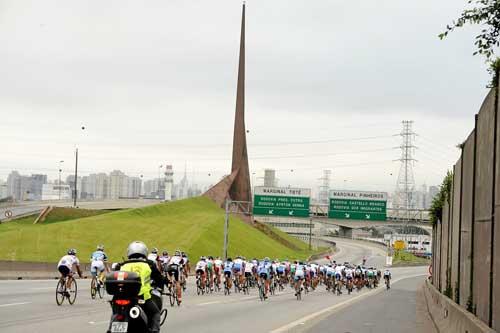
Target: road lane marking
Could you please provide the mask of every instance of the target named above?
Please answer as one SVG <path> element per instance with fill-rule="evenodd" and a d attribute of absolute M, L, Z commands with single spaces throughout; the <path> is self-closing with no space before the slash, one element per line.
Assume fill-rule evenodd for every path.
<path fill-rule="evenodd" d="M 33 303 L 31 302 L 19 302 L 17 303 L 1 304 L 0 303 L 0 307 L 4 307 L 15 306 L 23 305 Z"/>
<path fill-rule="evenodd" d="M 50 287 L 41 287 L 29 288 L 32 290 L 47 290 L 54 289 L 54 287 L 52 286 Z"/>
<path fill-rule="evenodd" d="M 273 330 L 269 333 L 277 333 L 286 332 L 300 325 L 304 325 L 306 323 L 323 315 L 327 314 L 329 315 L 342 308 L 346 307 L 351 304 L 359 300 L 378 293 L 382 292 L 386 288 L 381 288 L 382 286 L 378 288 L 354 297 L 342 302 L 329 307 L 317 312 L 310 314 L 299 319 L 293 322 Z M 396 279 L 392 281 L 391 285 L 405 279 L 413 278 L 422 276 L 426 276 L 429 274 L 417 274 L 415 275 L 407 276 Z"/>
<path fill-rule="evenodd" d="M 213 302 L 209 302 L 197 304 L 197 306 L 204 306 L 214 304 L 219 304 L 223 302 L 221 301 L 211 301 Z"/>
<path fill-rule="evenodd" d="M 109 321 L 98 321 L 100 322 L 89 321 L 88 324 L 93 325 L 100 325 L 109 323 Z"/>

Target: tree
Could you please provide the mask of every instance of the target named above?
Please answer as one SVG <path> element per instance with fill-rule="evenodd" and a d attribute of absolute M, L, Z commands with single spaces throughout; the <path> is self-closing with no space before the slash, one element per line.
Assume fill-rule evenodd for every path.
<path fill-rule="evenodd" d="M 433 225 L 437 223 L 438 220 L 442 220 L 442 210 L 446 199 L 450 203 L 451 192 L 451 188 L 453 179 L 453 173 L 449 170 L 444 178 L 439 192 L 434 198 L 431 205 L 430 212 L 431 222 Z"/>
<path fill-rule="evenodd" d="M 500 61 L 498 58 L 493 61 L 494 49 L 500 45 L 500 0 L 468 0 L 469 5 L 473 3 L 477 6 L 464 10 L 460 17 L 450 25 L 447 25 L 445 32 L 438 35 L 441 40 L 448 36 L 449 32 L 453 32 L 456 28 L 460 28 L 467 24 L 480 24 L 484 27 L 479 35 L 475 36 L 475 42 L 476 50 L 472 55 L 484 55 L 489 66 L 489 73 L 493 75 L 492 83 L 489 85 L 493 87 L 498 85 L 497 74 L 500 67 Z"/>

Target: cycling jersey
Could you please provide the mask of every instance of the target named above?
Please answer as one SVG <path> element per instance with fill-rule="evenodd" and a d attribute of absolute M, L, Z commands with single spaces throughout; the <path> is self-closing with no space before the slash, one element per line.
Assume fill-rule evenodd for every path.
<path fill-rule="evenodd" d="M 155 262 L 158 260 L 158 254 L 152 253 L 148 255 L 147 259 L 152 261 Z"/>
<path fill-rule="evenodd" d="M 271 265 L 268 261 L 268 263 L 264 262 L 260 262 L 257 269 L 259 275 L 263 274 L 267 274 L 265 275 L 269 276 L 271 267 Z"/>
<path fill-rule="evenodd" d="M 335 272 L 335 269 L 332 267 L 327 267 L 326 270 L 326 275 L 330 277 L 333 276 L 334 276 Z"/>
<path fill-rule="evenodd" d="M 199 261 L 196 265 L 195 271 L 196 269 L 196 271 L 201 270 L 204 272 L 206 267 L 207 267 L 207 263 L 204 261 Z"/>
<path fill-rule="evenodd" d="M 345 273 L 346 278 L 351 278 L 353 277 L 353 273 L 352 269 L 347 269 L 346 268 Z"/>
<path fill-rule="evenodd" d="M 296 268 L 294 275 L 294 280 L 296 280 L 303 279 L 305 274 L 304 270 L 302 265 L 297 265 Z"/>
<path fill-rule="evenodd" d="M 164 265 L 164 264 L 168 264 L 170 260 L 170 256 L 160 256 L 159 259 L 160 262 Z"/>
<path fill-rule="evenodd" d="M 224 265 L 224 270 L 225 274 L 227 272 L 232 272 L 233 264 L 232 262 L 225 262 Z"/>
<path fill-rule="evenodd" d="M 205 263 L 207 263 L 207 270 L 211 272 L 213 269 L 214 264 L 212 260 L 209 260 Z"/>
<path fill-rule="evenodd" d="M 69 270 L 70 272 L 74 264 L 79 265 L 79 259 L 74 255 L 64 255 L 60 260 L 58 264 L 58 268 L 61 266 L 67 267 Z"/>
<path fill-rule="evenodd" d="M 239 259 L 235 259 L 233 263 L 233 270 L 236 272 L 240 272 L 243 268 L 243 260 L 238 258 Z"/>
<path fill-rule="evenodd" d="M 276 269 L 277 273 L 279 274 L 283 274 L 285 272 L 286 266 L 284 264 L 280 264 Z"/>
<path fill-rule="evenodd" d="M 245 264 L 245 273 L 252 273 L 253 271 L 253 267 L 254 267 L 253 263 L 249 262 Z"/>

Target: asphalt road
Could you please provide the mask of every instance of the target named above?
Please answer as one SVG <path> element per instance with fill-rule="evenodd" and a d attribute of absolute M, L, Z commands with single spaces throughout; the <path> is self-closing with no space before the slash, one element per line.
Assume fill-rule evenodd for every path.
<path fill-rule="evenodd" d="M 367 302 L 374 303 L 379 302 L 378 297 L 385 296 L 388 303 L 393 299 L 402 299 L 396 288 L 388 292 L 381 288 L 370 291 L 365 290 L 349 295 L 336 296 L 325 291 L 323 287 L 303 297 L 302 301 L 296 300 L 290 288 L 264 302 L 260 301 L 254 289 L 249 296 L 233 293 L 226 297 L 222 293 L 199 296 L 195 295 L 194 283 L 191 278 L 182 306 L 170 308 L 167 321 L 161 332 L 177 331 L 190 332 L 268 332 L 301 331 L 307 327 L 311 332 L 320 331 L 312 325 L 328 324 L 340 310 L 350 312 L 351 318 L 361 309 L 365 309 Z M 106 332 L 110 313 L 109 304 L 104 300 L 91 300 L 89 290 L 90 280 L 78 280 L 79 292 L 76 304 L 72 306 L 65 303 L 60 307 L 55 304 L 55 280 L 44 281 L 0 281 L 0 332 L 58 332 L 69 330 L 73 332 Z M 339 250 L 335 259 L 357 263 L 367 256 L 369 265 L 382 266 L 385 259 L 383 251 L 371 245 L 338 241 Z M 426 267 L 391 269 L 395 280 L 407 277 L 425 274 Z M 355 324 L 347 319 L 343 325 L 347 327 Z M 346 329 L 338 332 L 359 332 Z M 327 328 L 327 332 L 337 332 Z"/>

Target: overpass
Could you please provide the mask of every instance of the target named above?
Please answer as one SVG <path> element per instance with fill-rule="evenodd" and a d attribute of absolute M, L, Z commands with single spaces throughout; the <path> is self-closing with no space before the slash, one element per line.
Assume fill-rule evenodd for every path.
<path fill-rule="evenodd" d="M 49 201 L 28 201 L 6 202 L 0 204 L 0 221 L 5 220 L 7 212 L 12 212 L 12 218 L 25 216 L 40 213 L 42 209 L 48 206 L 61 207 L 73 207 L 73 200 L 51 200 Z M 85 209 L 106 210 L 128 209 L 135 208 L 139 208 L 159 203 L 159 200 L 149 199 L 117 199 L 119 200 L 77 201 L 77 207 Z"/>

